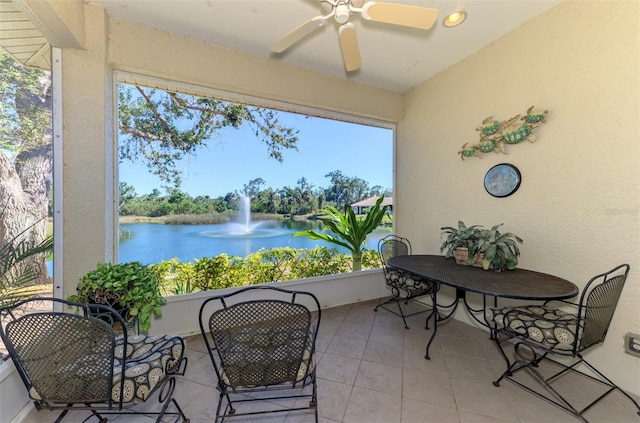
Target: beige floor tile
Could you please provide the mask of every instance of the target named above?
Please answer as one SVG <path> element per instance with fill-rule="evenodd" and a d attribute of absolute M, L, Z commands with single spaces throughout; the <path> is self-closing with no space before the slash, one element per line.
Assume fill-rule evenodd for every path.
<path fill-rule="evenodd" d="M 335 334 L 330 334 L 330 335 L 323 333 L 318 333 L 317 337 L 316 338 L 316 351 L 317 353 L 321 353 L 325 352 L 328 347 L 333 339 L 334 335 Z"/>
<path fill-rule="evenodd" d="M 402 341 L 395 344 L 378 342 L 370 340 L 367 344 L 363 356 L 363 360 L 379 363 L 383 363 L 388 365 L 402 367 L 403 363 L 404 350 L 403 349 Z"/>
<path fill-rule="evenodd" d="M 336 333 L 337 336 L 347 337 L 364 340 L 368 340 L 372 327 L 370 324 L 356 324 L 346 321 L 341 324 Z"/>
<path fill-rule="evenodd" d="M 361 359 L 364 353 L 366 347 L 367 341 L 363 339 L 354 338 L 345 336 L 335 335 L 330 344 L 326 349 L 326 353 L 341 356 Z"/>
<path fill-rule="evenodd" d="M 480 344 L 475 339 L 462 338 L 454 336 L 450 336 L 448 333 L 440 335 L 440 341 L 441 341 L 443 350 L 445 354 L 457 354 L 475 358 L 485 359 L 485 356 L 483 350 Z"/>
<path fill-rule="evenodd" d="M 445 356 L 440 347 L 438 340 L 436 340 L 432 345 L 429 353 L 430 359 L 425 359 L 425 344 L 417 344 L 405 345 L 403 361 L 403 367 L 406 369 L 448 375 Z"/>
<path fill-rule="evenodd" d="M 488 416 L 465 411 L 461 410 L 458 410 L 459 417 L 460 419 L 460 423 L 517 423 L 519 420 L 507 419 L 500 418 L 493 416 Z M 548 423 L 556 423 L 550 421 Z"/>
<path fill-rule="evenodd" d="M 331 320 L 337 320 L 341 322 L 344 319 L 351 307 L 351 305 L 343 305 L 345 306 L 340 306 L 323 309 L 321 310 L 322 321 Z"/>
<path fill-rule="evenodd" d="M 185 378 L 189 380 L 203 385 L 207 385 L 211 386 L 218 382 L 217 380 L 213 366 L 209 355 L 201 354 L 197 360 L 195 360 L 190 357 L 188 363 L 185 375 Z"/>
<path fill-rule="evenodd" d="M 368 340 L 383 343 L 387 343 L 402 346 L 404 341 L 404 333 L 406 329 L 400 325 L 388 326 L 376 326 L 374 325 L 371 330 L 369 336 Z"/>
<path fill-rule="evenodd" d="M 493 369 L 489 361 L 483 358 L 477 358 L 454 354 L 447 354 L 445 357 L 448 373 L 452 377 L 466 379 L 470 379 L 485 382 L 494 380 L 495 376 Z"/>
<path fill-rule="evenodd" d="M 451 378 L 451 383 L 458 409 L 478 414 L 490 416 L 505 419 L 510 419 L 517 422 L 517 416 L 504 392 L 492 385 L 491 381 L 481 382 L 467 379 Z"/>
<path fill-rule="evenodd" d="M 365 324 L 372 325 L 375 317 L 372 309 L 364 309 L 360 308 L 358 309 L 353 309 L 349 311 L 345 317 L 344 322 L 355 324 Z"/>
<path fill-rule="evenodd" d="M 322 316 L 320 324 L 318 333 L 323 335 L 327 335 L 331 336 L 335 335 L 340 326 L 342 325 L 344 318 L 336 319 L 327 319 Z"/>
<path fill-rule="evenodd" d="M 404 398 L 402 402 L 402 423 L 460 423 L 458 412 L 455 408 L 441 406 L 429 403 L 406 398 Z"/>
<path fill-rule="evenodd" d="M 333 354 L 325 353 L 319 361 L 317 370 L 318 378 L 325 379 L 337 382 L 353 385 L 360 364 L 360 360 L 355 358 L 339 356 Z"/>
<path fill-rule="evenodd" d="M 350 384 L 344 384 L 328 380 L 318 379 L 318 409 L 320 417 L 335 421 L 341 421 L 345 414 L 353 386 Z"/>
<path fill-rule="evenodd" d="M 345 416 L 343 420 L 344 423 L 401 423 L 401 403 L 399 397 L 385 394 L 381 392 L 373 391 L 358 387 L 354 387 Z"/>
<path fill-rule="evenodd" d="M 402 368 L 385 364 L 366 361 L 362 360 L 356 377 L 355 386 L 378 391 L 394 396 L 401 397 L 402 393 Z"/>
<path fill-rule="evenodd" d="M 403 372 L 403 398 L 413 399 L 452 408 L 456 408 L 456 399 L 454 395 L 448 375 L 444 374 L 420 371 L 404 367 Z"/>

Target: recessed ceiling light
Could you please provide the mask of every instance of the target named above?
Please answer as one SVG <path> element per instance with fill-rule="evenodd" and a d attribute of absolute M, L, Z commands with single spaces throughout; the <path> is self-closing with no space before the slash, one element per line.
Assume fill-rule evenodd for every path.
<path fill-rule="evenodd" d="M 445 18 L 443 21 L 443 25 L 446 27 L 454 27 L 462 23 L 466 18 L 466 13 L 463 11 L 456 11 L 451 13 L 447 16 Z"/>

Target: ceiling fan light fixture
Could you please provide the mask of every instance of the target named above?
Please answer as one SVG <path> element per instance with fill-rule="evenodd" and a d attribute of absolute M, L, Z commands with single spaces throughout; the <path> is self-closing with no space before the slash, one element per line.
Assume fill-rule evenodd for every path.
<path fill-rule="evenodd" d="M 349 7 L 345 4 L 340 4 L 336 6 L 335 11 L 335 20 L 340 24 L 344 24 L 348 21 L 350 16 L 350 12 Z"/>
<path fill-rule="evenodd" d="M 451 13 L 445 17 L 443 21 L 443 25 L 446 27 L 454 27 L 460 25 L 465 20 L 467 16 L 465 12 L 460 10 Z"/>

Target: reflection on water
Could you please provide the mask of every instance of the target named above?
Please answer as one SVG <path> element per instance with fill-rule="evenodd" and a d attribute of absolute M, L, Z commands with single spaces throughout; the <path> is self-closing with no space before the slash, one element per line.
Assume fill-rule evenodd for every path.
<path fill-rule="evenodd" d="M 280 227 L 277 222 L 254 222 L 249 226 L 237 223 L 228 223 L 208 226 L 215 226 L 214 229 L 201 232 L 202 236 L 214 238 L 262 238 L 279 236 L 289 234 L 286 230 Z"/>
<path fill-rule="evenodd" d="M 323 226 L 320 222 L 300 221 L 280 221 L 259 222 L 261 224 L 248 233 L 244 230 L 235 228 L 230 224 L 198 225 L 121 224 L 121 232 L 125 231 L 128 235 L 120 239 L 118 254 L 118 262 L 138 261 L 148 264 L 176 258 L 183 262 L 188 262 L 200 257 L 212 257 L 221 254 L 244 257 L 263 248 L 287 247 L 308 249 L 323 245 L 332 248 L 336 246 L 304 237 L 290 237 L 294 232 L 310 229 L 321 231 Z M 378 240 L 389 234 L 389 230 L 381 229 L 372 233 L 367 239 L 366 248 L 376 249 Z M 342 247 L 337 249 L 347 253 Z"/>

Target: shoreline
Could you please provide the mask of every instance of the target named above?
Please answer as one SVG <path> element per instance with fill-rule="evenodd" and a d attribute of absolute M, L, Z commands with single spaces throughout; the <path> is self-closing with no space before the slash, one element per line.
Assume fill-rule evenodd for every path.
<path fill-rule="evenodd" d="M 167 220 L 170 219 L 174 220 L 177 215 L 169 215 L 167 216 L 152 217 L 142 216 L 119 216 L 119 223 L 122 224 L 150 223 L 151 224 L 167 224 Z M 278 220 L 282 219 L 287 220 L 312 220 L 309 218 L 315 215 L 309 214 L 307 215 L 287 216 L 283 216 L 273 215 L 273 219 L 265 219 L 268 220 Z M 190 221 L 189 224 L 208 224 L 209 222 L 196 223 L 198 221 Z M 260 219 L 259 216 L 255 216 L 258 218 L 254 220 L 266 220 L 264 219 Z M 202 215 L 189 215 L 192 216 L 204 216 Z"/>

